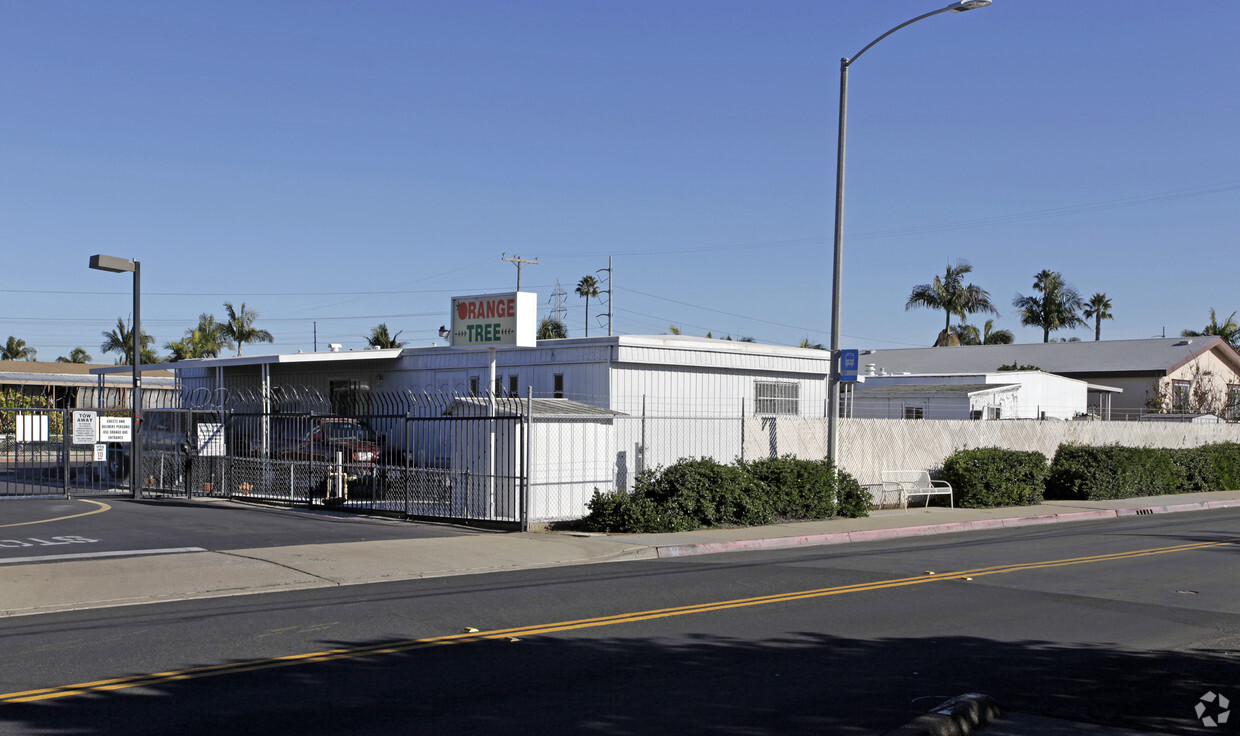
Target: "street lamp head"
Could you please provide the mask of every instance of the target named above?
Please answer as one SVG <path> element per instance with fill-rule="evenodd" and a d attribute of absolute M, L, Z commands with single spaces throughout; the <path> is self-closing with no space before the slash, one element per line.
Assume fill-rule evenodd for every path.
<path fill-rule="evenodd" d="M 89 267 L 92 269 L 119 273 L 128 272 L 133 272 L 135 269 L 135 263 L 131 260 L 105 255 L 91 255 Z"/>
<path fill-rule="evenodd" d="M 946 9 L 957 13 L 980 8 L 988 6 L 992 4 L 992 0 L 961 0 L 950 5 Z"/>

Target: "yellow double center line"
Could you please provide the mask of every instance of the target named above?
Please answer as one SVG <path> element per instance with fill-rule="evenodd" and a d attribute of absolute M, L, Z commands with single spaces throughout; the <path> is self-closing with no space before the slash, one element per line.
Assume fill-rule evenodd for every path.
<path fill-rule="evenodd" d="M 987 567 L 939 574 L 927 573 L 916 576 L 849 585 L 706 603 L 480 632 L 472 632 L 359 647 L 337 649 L 272 658 L 116 678 L 56 687 L 0 694 L 0 703 L 25 703 L 91 693 L 105 692 L 198 678 L 410 651 L 426 648 L 491 640 L 503 640 L 535 635 L 637 622 L 753 606 L 766 605 L 845 594 L 1040 569 L 1131 559 L 1148 556 L 1199 550 L 1240 543 L 1240 538 L 1219 541 L 1194 543 L 1092 556 Z"/>

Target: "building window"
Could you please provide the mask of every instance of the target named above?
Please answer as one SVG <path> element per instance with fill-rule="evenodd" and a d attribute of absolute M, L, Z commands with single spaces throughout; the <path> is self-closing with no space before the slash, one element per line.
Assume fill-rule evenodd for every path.
<path fill-rule="evenodd" d="M 909 420 L 920 420 L 925 418 L 925 406 L 904 406 L 904 419 Z"/>
<path fill-rule="evenodd" d="M 983 416 L 983 410 L 980 409 L 970 410 L 970 420 L 982 420 Z"/>
<path fill-rule="evenodd" d="M 1227 407 L 1225 413 L 1225 419 L 1240 421 L 1240 384 L 1229 384 L 1227 388 Z"/>
<path fill-rule="evenodd" d="M 1191 391 L 1191 382 L 1187 380 L 1172 380 L 1172 405 L 1171 409 L 1172 413 L 1187 413 L 1189 410 Z"/>
<path fill-rule="evenodd" d="M 997 420 L 1001 418 L 1001 407 L 995 407 L 991 406 L 993 407 L 988 407 L 987 414 L 987 418 L 991 420 Z"/>
<path fill-rule="evenodd" d="M 476 376 L 471 376 L 469 380 L 470 390 L 470 395 L 475 397 L 479 395 L 480 378 Z"/>
<path fill-rule="evenodd" d="M 799 384 L 794 382 L 770 381 L 755 381 L 755 414 L 760 415 L 783 415 L 796 416 L 799 412 Z"/>
<path fill-rule="evenodd" d="M 514 397 L 519 396 L 519 383 L 518 376 L 514 375 L 509 375 L 509 394 Z"/>
<path fill-rule="evenodd" d="M 553 398 L 564 398 L 564 374 L 554 374 L 553 379 Z"/>

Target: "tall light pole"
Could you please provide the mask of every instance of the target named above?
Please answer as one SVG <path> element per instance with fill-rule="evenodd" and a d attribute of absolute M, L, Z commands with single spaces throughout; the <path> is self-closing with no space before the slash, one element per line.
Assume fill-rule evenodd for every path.
<path fill-rule="evenodd" d="M 946 12 L 957 13 L 988 6 L 992 0 L 960 0 L 940 9 L 921 15 L 892 28 L 868 44 L 852 57 L 841 59 L 840 76 L 840 100 L 838 134 L 832 294 L 830 348 L 830 365 L 828 419 L 828 459 L 834 464 L 838 464 L 838 423 L 840 407 L 840 358 L 843 231 L 847 98 L 848 71 L 850 66 L 868 50 L 880 41 L 897 31 L 920 20 Z"/>
<path fill-rule="evenodd" d="M 130 467 L 129 477 L 131 496 L 136 499 L 141 498 L 142 487 L 140 478 L 141 464 L 141 445 L 139 433 L 142 402 L 141 379 L 141 329 L 140 306 L 140 262 L 106 255 L 93 255 L 90 259 L 90 268 L 97 270 L 120 273 L 133 272 L 133 323 L 131 332 L 133 357 L 131 362 L 133 383 L 132 396 Z"/>

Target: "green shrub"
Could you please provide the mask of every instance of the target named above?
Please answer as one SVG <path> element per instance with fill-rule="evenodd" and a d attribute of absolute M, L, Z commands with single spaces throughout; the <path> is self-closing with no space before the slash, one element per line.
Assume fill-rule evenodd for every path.
<path fill-rule="evenodd" d="M 1240 490 L 1240 444 L 1234 443 L 1218 443 L 1195 448 L 1202 456 L 1206 458 L 1212 468 L 1215 487 L 1205 490 Z"/>
<path fill-rule="evenodd" d="M 981 448 L 956 452 L 945 460 L 939 477 L 952 485 L 956 506 L 967 508 L 986 508 L 1008 506 L 1035 505 L 1042 502 L 1046 478 L 1049 470 L 1046 457 L 1041 452 L 1007 450 L 999 448 Z"/>
<path fill-rule="evenodd" d="M 809 519 L 828 518 L 835 514 L 847 516 L 867 516 L 870 497 L 850 475 L 840 472 L 838 505 L 833 468 L 827 461 L 810 461 L 782 457 L 725 466 L 709 458 L 684 459 L 671 466 L 638 474 L 633 491 L 595 491 L 581 525 L 587 530 L 619 532 L 669 532 L 724 525 L 749 526 L 767 524 L 777 519 Z"/>
<path fill-rule="evenodd" d="M 868 512 L 872 499 L 869 492 L 865 490 L 855 478 L 844 471 L 840 471 L 839 476 L 838 502 L 836 512 L 838 516 L 850 518 L 860 518 L 868 516 Z"/>
<path fill-rule="evenodd" d="M 755 480 L 763 485 L 775 516 L 786 519 L 820 519 L 834 516 L 836 509 L 834 472 L 826 461 L 808 461 L 789 456 L 767 458 L 748 463 L 743 466 Z"/>
<path fill-rule="evenodd" d="M 673 512 L 698 521 L 703 526 L 715 526 L 728 524 L 755 525 L 770 523 L 775 517 L 765 490 L 744 468 L 733 465 L 723 465 L 710 458 L 683 459 L 655 475 L 644 492 L 657 504 Z"/>
<path fill-rule="evenodd" d="M 1099 500 L 1228 489 L 1240 485 L 1240 445 L 1229 443 L 1184 449 L 1140 448 L 1113 446 L 1060 445 L 1052 463 L 1046 486 L 1047 498 Z"/>

